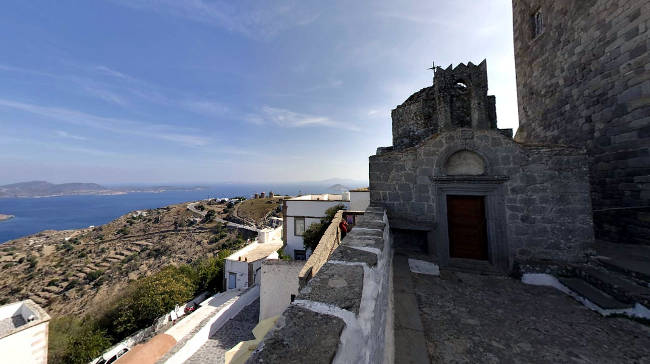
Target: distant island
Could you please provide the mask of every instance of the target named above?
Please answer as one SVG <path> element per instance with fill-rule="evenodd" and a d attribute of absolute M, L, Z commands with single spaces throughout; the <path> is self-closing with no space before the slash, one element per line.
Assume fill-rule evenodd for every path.
<path fill-rule="evenodd" d="M 334 191 L 338 193 L 339 193 L 350 190 L 350 188 L 344 185 L 340 184 L 335 184 L 328 187 L 328 190 Z"/>
<path fill-rule="evenodd" d="M 205 189 L 205 187 L 189 187 L 167 186 L 139 187 L 128 187 L 110 188 L 94 183 L 72 183 L 54 184 L 44 181 L 30 181 L 0 186 L 0 198 L 14 198 L 18 197 L 23 198 L 48 197 L 75 195 L 109 195 L 124 194 L 134 192 L 152 192 L 156 193 L 175 190 L 198 190 Z"/>
<path fill-rule="evenodd" d="M 8 220 L 14 217 L 13 215 L 1 214 L 0 215 L 0 222 L 7 220 Z"/>

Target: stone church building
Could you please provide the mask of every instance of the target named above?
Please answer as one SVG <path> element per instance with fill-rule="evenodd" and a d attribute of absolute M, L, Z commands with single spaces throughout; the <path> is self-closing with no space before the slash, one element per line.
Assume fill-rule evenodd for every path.
<path fill-rule="evenodd" d="M 557 145 L 518 142 L 512 139 L 512 130 L 497 129 L 494 95 L 488 97 L 487 66 L 485 61 L 478 65 L 470 63 L 446 68 L 435 67 L 433 85 L 417 92 L 392 111 L 393 146 L 378 148 L 376 155 L 370 157 L 369 170 L 371 203 L 386 207 L 391 227 L 425 243 L 424 249 L 436 258 L 441 266 L 473 264 L 508 272 L 515 261 L 575 261 L 583 258 L 585 245 L 593 241 L 592 207 L 589 192 L 588 160 L 584 149 Z"/>

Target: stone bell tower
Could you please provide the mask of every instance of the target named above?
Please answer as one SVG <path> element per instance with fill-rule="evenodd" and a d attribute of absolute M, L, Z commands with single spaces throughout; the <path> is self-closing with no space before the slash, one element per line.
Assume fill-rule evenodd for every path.
<path fill-rule="evenodd" d="M 470 62 L 466 64 L 460 63 L 455 68 L 451 65 L 444 69 L 440 67 L 434 67 L 434 81 L 432 86 L 423 89 L 410 96 L 407 100 L 392 111 L 393 146 L 398 149 L 415 145 L 431 135 L 459 128 L 469 128 L 482 130 L 497 128 L 495 96 L 488 96 L 487 65 L 484 59 L 479 65 L 475 65 Z M 503 131 L 507 136 L 509 131 Z"/>
<path fill-rule="evenodd" d="M 460 128 L 485 129 L 496 129 L 496 118 L 495 97 L 487 95 L 488 88 L 486 60 L 483 60 L 479 65 L 475 65 L 470 62 L 466 65 L 461 63 L 453 69 L 451 65 L 447 68 L 436 67 L 434 75 L 434 90 L 439 129 L 440 132 Z"/>

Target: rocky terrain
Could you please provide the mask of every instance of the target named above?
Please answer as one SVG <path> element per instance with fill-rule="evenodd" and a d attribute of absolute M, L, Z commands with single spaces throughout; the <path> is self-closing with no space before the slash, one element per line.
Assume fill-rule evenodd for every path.
<path fill-rule="evenodd" d="M 278 196 L 271 198 L 262 198 L 246 200 L 236 205 L 233 210 L 230 217 L 234 221 L 244 222 L 246 224 L 256 226 L 262 228 L 266 223 L 268 218 L 272 216 L 277 217 L 281 217 L 282 207 L 282 202 L 285 197 L 283 196 Z"/>
<path fill-rule="evenodd" d="M 188 263 L 199 258 L 212 256 L 224 246 L 238 238 L 239 232 L 225 228 L 221 223 L 213 221 L 206 222 L 204 217 L 188 210 L 185 203 L 156 209 L 131 212 L 105 225 L 76 230 L 47 231 L 14 240 L 0 245 L 0 304 L 30 298 L 45 308 L 50 315 L 71 314 L 83 314 L 100 307 L 127 285 L 129 281 L 157 272 L 166 265 Z M 227 215 L 229 209 L 224 205 L 206 205 L 205 209 L 216 211 L 211 215 L 218 218 Z"/>

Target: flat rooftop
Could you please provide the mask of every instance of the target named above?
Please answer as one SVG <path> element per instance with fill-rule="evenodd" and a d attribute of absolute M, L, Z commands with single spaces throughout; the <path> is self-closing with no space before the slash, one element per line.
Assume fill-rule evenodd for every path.
<path fill-rule="evenodd" d="M 27 323 L 24 318 L 20 315 L 16 315 L 4 319 L 0 319 L 0 337 L 1 337 L 17 328 L 26 324 Z"/>
<path fill-rule="evenodd" d="M 349 200 L 344 200 L 342 195 L 338 194 L 311 194 L 309 195 L 305 195 L 292 198 L 287 200 L 288 201 L 347 201 Z"/>
<path fill-rule="evenodd" d="M 274 252 L 280 249 L 283 245 L 282 240 L 278 240 L 265 243 L 254 242 L 250 244 L 229 256 L 227 259 L 232 260 L 238 261 L 238 260 L 251 262 L 266 258 L 267 257 Z"/>
<path fill-rule="evenodd" d="M 0 338 L 11 335 L 15 333 L 23 330 L 43 322 L 49 321 L 50 317 L 42 308 L 29 299 L 24 301 L 16 302 L 6 305 L 0 306 Z"/>

